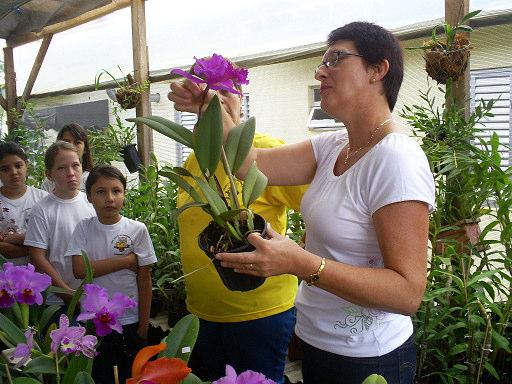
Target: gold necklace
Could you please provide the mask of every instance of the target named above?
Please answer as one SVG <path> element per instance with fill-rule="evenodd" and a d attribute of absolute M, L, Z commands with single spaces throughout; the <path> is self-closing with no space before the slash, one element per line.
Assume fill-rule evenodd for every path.
<path fill-rule="evenodd" d="M 391 117 L 382 122 L 375 128 L 372 131 L 369 139 L 366 144 L 356 149 L 350 154 L 350 141 L 347 145 L 347 149 L 345 159 L 344 158 L 343 163 L 345 166 L 348 162 L 348 160 L 370 145 L 375 135 L 384 125 L 390 121 L 391 121 Z"/>

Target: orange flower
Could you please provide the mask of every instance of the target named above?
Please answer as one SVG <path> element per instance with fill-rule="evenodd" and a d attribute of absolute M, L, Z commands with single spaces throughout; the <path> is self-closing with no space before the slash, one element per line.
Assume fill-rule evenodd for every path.
<path fill-rule="evenodd" d="M 132 368 L 132 378 L 128 379 L 126 384 L 153 383 L 154 384 L 178 384 L 192 371 L 182 359 L 163 357 L 149 362 L 150 358 L 162 351 L 166 348 L 166 344 L 162 344 L 150 346 L 143 348 L 137 353 Z"/>

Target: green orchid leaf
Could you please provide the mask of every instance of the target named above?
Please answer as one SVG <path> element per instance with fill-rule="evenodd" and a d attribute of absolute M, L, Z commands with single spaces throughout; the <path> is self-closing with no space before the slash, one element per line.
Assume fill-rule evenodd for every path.
<path fill-rule="evenodd" d="M 201 208 L 208 207 L 208 203 L 190 202 L 188 203 L 187 203 L 177 209 L 175 215 L 178 216 L 186 210 L 190 208 L 197 207 Z"/>
<path fill-rule="evenodd" d="M 362 384 L 387 384 L 387 383 L 386 379 L 382 376 L 377 374 L 372 374 L 365 379 Z"/>
<path fill-rule="evenodd" d="M 14 324 L 11 320 L 1 313 L 0 314 L 0 330 L 4 332 L 6 337 L 10 341 L 15 345 L 19 343 L 27 343 L 24 335 L 17 325 Z"/>
<path fill-rule="evenodd" d="M 159 173 L 161 175 L 168 178 L 175 183 L 187 193 L 191 196 L 194 201 L 201 203 L 203 203 L 203 200 L 199 194 L 184 178 L 177 174 L 172 171 L 161 170 Z"/>
<path fill-rule="evenodd" d="M 50 305 L 44 309 L 38 324 L 40 330 L 45 329 L 46 329 L 49 323 L 54 317 L 55 315 L 62 307 L 61 305 Z"/>
<path fill-rule="evenodd" d="M 145 117 L 129 118 L 125 120 L 132 122 L 140 122 L 146 125 L 152 129 L 190 148 L 194 149 L 192 137 L 192 132 L 186 128 L 178 124 L 166 119 L 160 117 L 155 116 Z"/>
<path fill-rule="evenodd" d="M 182 167 L 174 167 L 173 166 L 172 171 L 182 176 L 191 177 L 193 177 L 192 173 L 190 172 L 186 169 Z"/>
<path fill-rule="evenodd" d="M 251 117 L 247 121 L 232 129 L 229 133 L 225 146 L 226 157 L 227 157 L 229 166 L 232 174 L 236 174 L 246 158 L 252 146 L 254 138 L 255 128 L 255 118 Z"/>
<path fill-rule="evenodd" d="M 33 378 L 27 377 L 17 377 L 12 379 L 12 384 L 41 384 L 41 381 L 39 381 Z"/>
<path fill-rule="evenodd" d="M 195 315 L 189 314 L 178 321 L 178 322 L 172 329 L 168 335 L 164 338 L 163 342 L 166 343 L 166 349 L 159 353 L 158 357 L 170 357 L 179 358 L 186 362 L 188 362 L 191 353 L 196 341 L 199 329 L 199 320 Z"/>
<path fill-rule="evenodd" d="M 225 203 L 222 199 L 212 187 L 202 179 L 198 177 L 194 177 L 195 180 L 198 186 L 201 190 L 210 207 L 212 212 L 215 216 L 219 216 L 222 213 L 228 210 L 228 209 Z"/>
<path fill-rule="evenodd" d="M 246 209 L 233 209 L 235 210 L 230 210 L 225 212 L 218 216 L 225 221 L 228 221 L 233 218 L 238 216 L 243 212 L 248 210 Z"/>
<path fill-rule="evenodd" d="M 249 169 L 249 170 L 244 181 L 242 192 L 242 200 L 246 208 L 251 204 L 262 194 L 266 187 L 268 179 L 257 167 L 254 162 Z"/>
<path fill-rule="evenodd" d="M 221 115 L 221 109 L 220 102 L 216 94 L 209 104 L 205 112 L 201 115 L 196 128 L 193 133 L 194 151 L 197 160 L 201 170 L 205 174 L 209 177 L 214 174 L 220 160 L 223 137 L 223 127 Z"/>
<path fill-rule="evenodd" d="M 92 360 L 82 355 L 73 355 L 70 360 L 63 378 L 61 382 L 63 384 L 74 384 L 75 378 L 79 372 L 86 372 L 90 373 L 92 369 Z"/>
<path fill-rule="evenodd" d="M 476 10 L 471 12 L 470 12 L 465 15 L 460 21 L 459 24 L 462 24 L 480 13 L 482 11 L 480 10 Z"/>
<path fill-rule="evenodd" d="M 182 384 L 210 384 L 210 382 L 204 382 L 198 377 L 192 373 L 188 373 L 190 374 L 183 380 Z"/>
<path fill-rule="evenodd" d="M 56 374 L 56 370 L 55 363 L 54 359 L 46 355 L 41 355 L 43 356 L 38 356 L 30 360 L 23 369 L 23 373 L 40 374 Z"/>
<path fill-rule="evenodd" d="M 78 373 L 75 378 L 74 383 L 75 384 L 95 384 L 94 380 L 93 379 L 89 373 L 85 372 L 81 371 L 83 372 L 78 372 Z"/>

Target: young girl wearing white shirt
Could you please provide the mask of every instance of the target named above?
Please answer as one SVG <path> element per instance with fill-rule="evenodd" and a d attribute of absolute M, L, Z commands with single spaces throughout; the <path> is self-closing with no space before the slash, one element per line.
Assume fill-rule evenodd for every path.
<path fill-rule="evenodd" d="M 32 207 L 43 198 L 49 194 L 45 191 L 26 185 L 28 163 L 26 154 L 20 146 L 14 142 L 0 143 L 0 180 L 2 184 L 0 188 L 0 254 L 7 258 L 16 265 L 22 265 L 27 263 L 28 259 L 27 249 L 23 244 L 25 237 L 26 226 Z"/>
<path fill-rule="evenodd" d="M 53 192 L 46 197 L 33 209 L 31 218 L 28 225 L 24 244 L 29 247 L 29 255 L 32 263 L 38 271 L 49 275 L 52 279 L 52 285 L 68 290 L 69 294 L 48 295 L 46 304 L 63 304 L 63 299 L 67 304 L 72 297 L 73 291 L 80 285 L 80 280 L 75 279 L 71 265 L 64 256 L 70 238 L 77 224 L 83 219 L 95 216 L 94 210 L 84 193 L 79 190 L 82 177 L 82 168 L 77 148 L 72 144 L 62 141 L 57 141 L 47 149 L 45 156 L 46 177 L 55 184 Z"/>

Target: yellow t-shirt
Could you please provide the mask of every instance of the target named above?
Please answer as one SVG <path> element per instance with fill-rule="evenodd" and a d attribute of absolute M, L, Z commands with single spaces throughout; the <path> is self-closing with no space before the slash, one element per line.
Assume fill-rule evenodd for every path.
<path fill-rule="evenodd" d="M 211 217 L 199 208 L 191 208 L 186 210 L 180 215 L 179 220 L 181 258 L 184 272 L 186 274 L 203 267 L 185 279 L 188 310 L 202 319 L 215 322 L 235 322 L 252 320 L 276 314 L 289 309 L 293 306 L 298 284 L 296 276 L 290 275 L 275 276 L 267 278 L 264 284 L 254 290 L 245 292 L 231 291 L 224 286 L 212 262 L 199 248 L 197 240 L 198 234 L 211 222 Z M 300 202 L 307 186 L 278 187 L 271 186 L 252 204 L 251 208 L 266 219 L 277 232 L 284 234 L 286 229 L 287 207 L 299 210 Z M 282 141 L 263 134 L 255 133 L 254 147 L 267 148 L 282 145 Z M 191 154 L 186 161 L 184 167 L 194 175 L 201 175 L 195 155 Z M 215 173 L 223 189 L 228 190 L 229 182 L 221 164 Z M 181 188 L 178 195 L 178 206 L 182 206 L 192 200 Z M 239 192 L 241 185 L 237 182 Z M 195 184 L 188 178 L 189 183 Z"/>

